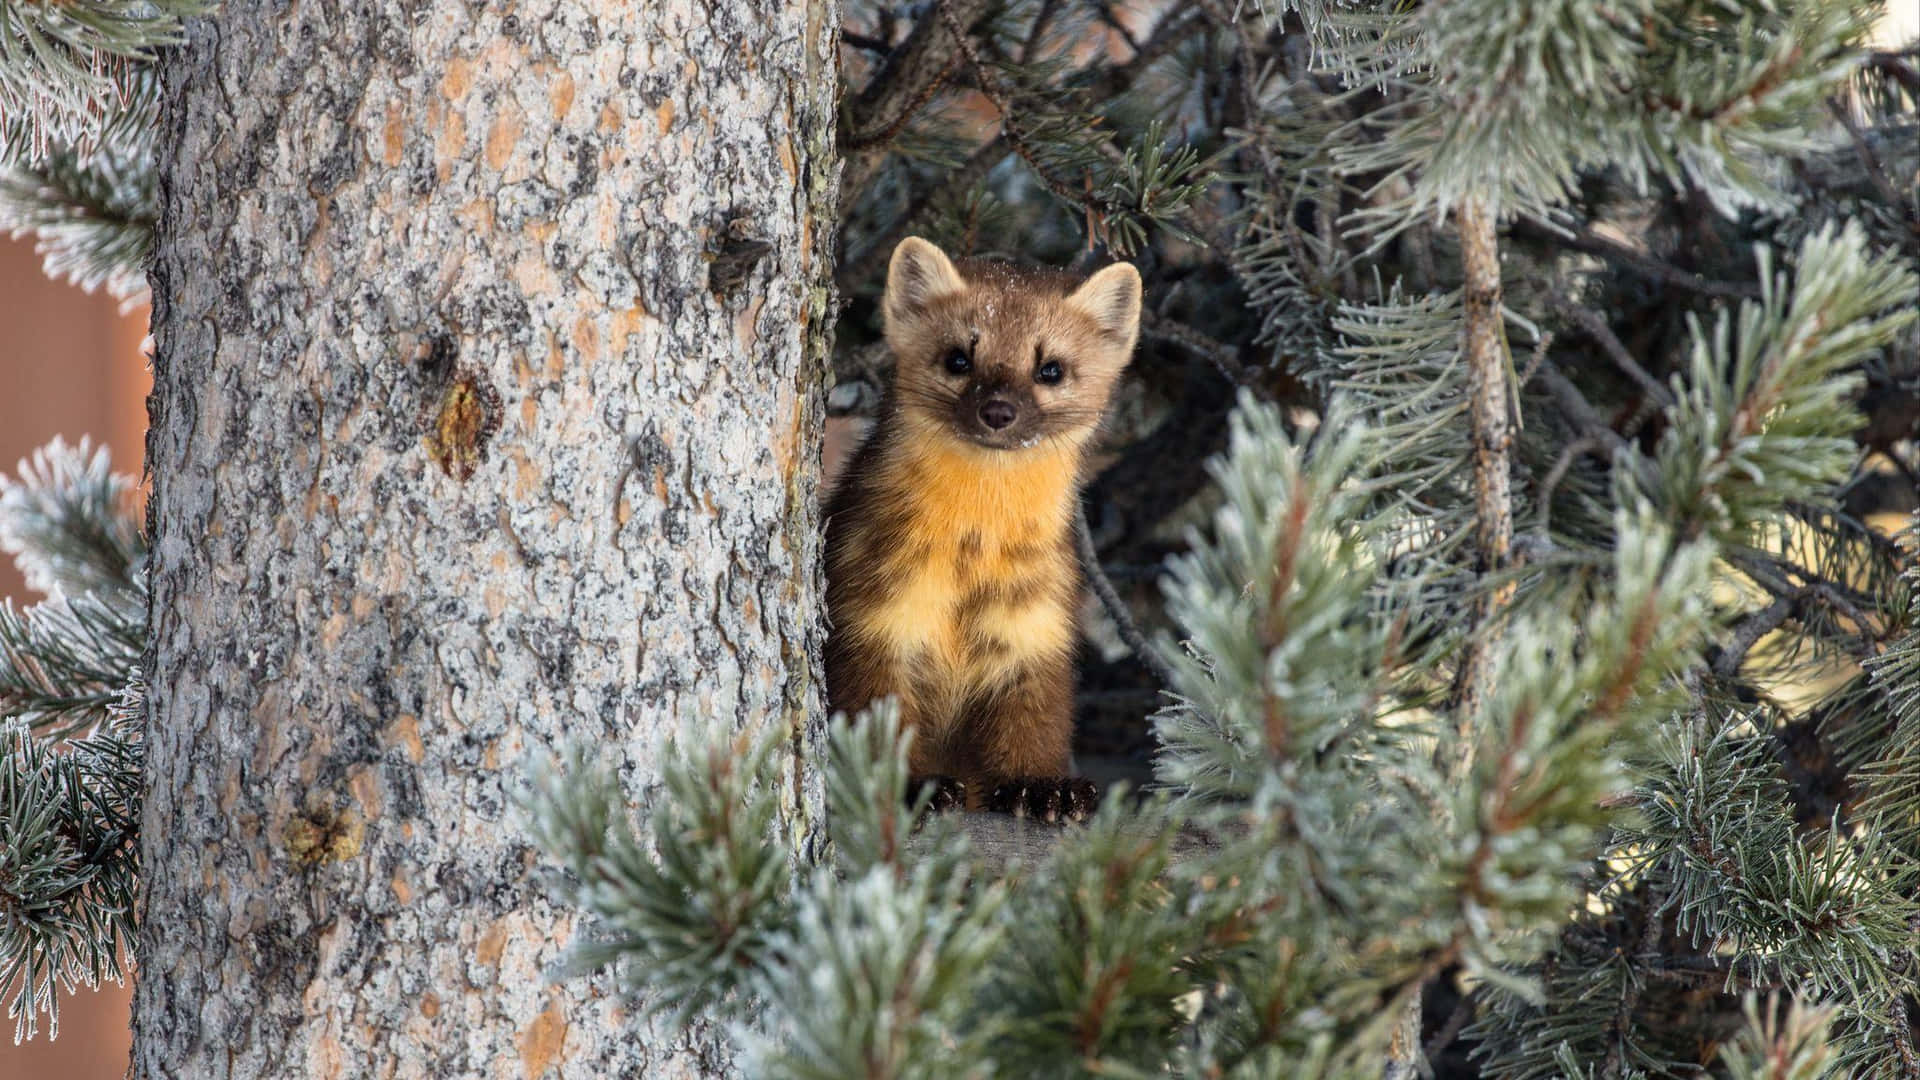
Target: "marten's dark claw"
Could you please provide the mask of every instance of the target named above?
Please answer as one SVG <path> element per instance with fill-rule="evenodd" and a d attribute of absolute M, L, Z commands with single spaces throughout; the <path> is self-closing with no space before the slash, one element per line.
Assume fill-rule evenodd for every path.
<path fill-rule="evenodd" d="M 1100 800 L 1100 789 L 1089 780 L 1078 778 L 1027 778 L 1007 782 L 997 786 L 985 802 L 987 810 L 1048 822 L 1082 822 L 1097 810 Z"/>
<path fill-rule="evenodd" d="M 963 782 L 948 776 L 915 777 L 909 784 L 909 799 L 916 798 L 923 792 L 927 793 L 928 799 L 925 809 L 926 813 L 940 813 L 965 809 L 967 789 Z"/>

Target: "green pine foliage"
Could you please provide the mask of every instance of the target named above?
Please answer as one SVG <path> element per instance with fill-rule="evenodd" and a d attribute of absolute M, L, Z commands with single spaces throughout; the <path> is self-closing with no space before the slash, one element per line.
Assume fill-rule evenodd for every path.
<path fill-rule="evenodd" d="M 159 82 L 151 66 L 156 51 L 182 39 L 184 19 L 210 11 L 214 4 L 201 0 L 0 0 L 0 230 L 35 238 L 48 275 L 91 289 L 102 286 L 121 300 L 132 301 L 145 293 L 145 269 L 156 219 L 154 142 L 159 106 Z"/>
<path fill-rule="evenodd" d="M 132 945 L 142 753 L 138 726 L 143 697 L 138 674 L 146 627 L 145 549 L 127 500 L 131 479 L 113 473 L 105 450 L 55 441 L 22 463 L 17 478 L 0 478 L 0 549 L 9 553 L 29 585 L 47 596 L 25 610 L 0 602 L 0 859 L 0 987 L 17 1040 L 34 1036 L 44 1015 L 50 1037 L 58 1032 L 59 995 L 124 977 Z"/>
<path fill-rule="evenodd" d="M 0 550 L 10 554 L 29 587 L 46 594 L 45 600 L 21 610 L 0 600 L 0 717 L 25 721 L 41 737 L 57 740 L 81 735 L 106 723 L 135 680 L 145 643 L 146 607 L 145 548 L 134 521 L 130 478 L 112 472 L 106 449 L 54 441 L 23 462 L 17 478 L 0 477 Z"/>

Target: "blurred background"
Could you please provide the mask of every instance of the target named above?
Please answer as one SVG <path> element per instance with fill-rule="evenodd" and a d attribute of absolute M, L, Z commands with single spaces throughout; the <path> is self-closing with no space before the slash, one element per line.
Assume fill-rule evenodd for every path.
<path fill-rule="evenodd" d="M 19 461 L 58 435 L 73 443 L 84 437 L 108 446 L 117 472 L 140 472 L 150 378 L 141 349 L 149 315 L 144 303 L 122 311 L 120 303 L 101 290 L 90 295 L 79 288 L 47 277 L 29 239 L 0 239 L 0 471 L 14 475 Z M 48 1040 L 44 1032 L 30 1042 L 14 1046 L 10 1032 L 0 1032 L 0 1080 L 110 1080 L 124 1075 L 128 1066 L 130 988 L 109 984 L 100 991 L 63 999 L 58 1040 Z M 21 606 L 40 598 L 28 592 L 9 559 L 0 559 L 0 595 Z"/>

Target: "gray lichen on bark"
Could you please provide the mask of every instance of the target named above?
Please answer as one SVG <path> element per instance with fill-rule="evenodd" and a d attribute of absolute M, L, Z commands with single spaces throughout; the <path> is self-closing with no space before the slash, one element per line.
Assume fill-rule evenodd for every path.
<path fill-rule="evenodd" d="M 679 1037 L 645 1027 L 605 985 L 549 977 L 576 923 L 542 899 L 537 863 L 510 805 L 525 762 L 569 740 L 591 740 L 647 785 L 657 735 L 715 725 L 792 724 L 798 749 L 817 735 L 817 478 L 834 171 L 831 143 L 834 14 L 830 0 L 316 5 L 230 0 L 167 59 L 161 235 L 153 275 L 156 380 L 149 451 L 154 585 L 135 1076 L 681 1076 L 724 1071 L 725 1054 L 711 1031 Z M 710 238 L 730 220 L 767 247 L 727 298 L 709 289 Z M 795 838 L 812 839 L 818 792 L 803 775 L 790 796 Z"/>

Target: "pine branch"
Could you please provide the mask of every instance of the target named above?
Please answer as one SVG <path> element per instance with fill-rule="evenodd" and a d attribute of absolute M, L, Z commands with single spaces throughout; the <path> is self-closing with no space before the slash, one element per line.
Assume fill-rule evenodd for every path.
<path fill-rule="evenodd" d="M 1663 407 L 1672 404 L 1672 395 L 1669 389 L 1651 376 L 1631 355 L 1602 317 L 1557 290 L 1549 293 L 1548 300 L 1551 309 L 1572 321 L 1602 349 L 1618 368 Z"/>
<path fill-rule="evenodd" d="M 145 545 L 137 530 L 135 509 L 129 502 L 133 478 L 113 472 L 107 447 L 95 447 L 84 437 L 76 446 L 56 438 L 19 463 L 17 478 L 0 475 L 0 550 L 12 555 L 29 587 L 45 593 L 88 594 L 120 594 L 143 587 Z"/>
<path fill-rule="evenodd" d="M 1227 382 L 1236 386 L 1248 385 L 1250 376 L 1240 358 L 1237 349 L 1215 340 L 1187 325 L 1148 309 L 1143 312 L 1141 331 L 1146 336 L 1171 343 L 1207 361 Z"/>
<path fill-rule="evenodd" d="M 1500 580 L 1512 559 L 1511 451 L 1513 440 L 1513 403 L 1518 398 L 1503 323 L 1499 254 L 1494 221 L 1480 202 L 1468 201 L 1459 208 L 1457 222 L 1465 280 L 1465 354 L 1468 371 L 1469 416 L 1474 454 L 1475 544 L 1481 574 Z M 1473 726 L 1487 691 L 1491 660 L 1498 650 L 1497 619 L 1513 599 L 1515 584 L 1508 579 L 1475 596 L 1468 642 L 1454 685 L 1454 754 L 1471 754 Z M 1471 767 L 1471 757 L 1456 757 L 1446 765 L 1453 776 Z"/>
<path fill-rule="evenodd" d="M 1511 226 L 1514 235 L 1532 242 L 1565 247 L 1596 256 L 1649 280 L 1673 286 L 1703 296 L 1722 299 L 1757 298 L 1761 293 L 1757 284 L 1713 280 L 1607 238 L 1586 227 L 1563 230 L 1520 219 Z"/>
<path fill-rule="evenodd" d="M 59 3 L 0 0 L 0 165 L 37 165 L 57 147 L 86 156 L 137 96 L 141 69 L 155 49 L 181 41 L 183 20 L 212 10 L 211 0 L 69 0 Z"/>
<path fill-rule="evenodd" d="M 8 1015 L 15 1019 L 15 1042 L 33 1037 L 44 1012 L 51 1037 L 57 1037 L 60 995 L 98 986 L 102 979 L 125 981 L 121 958 L 132 951 L 142 748 L 135 736 L 138 690 L 125 697 L 111 723 L 83 739 L 66 743 L 58 753 L 17 721 L 0 722 L 0 815 L 8 825 L 0 834 L 0 994 L 8 998 Z"/>
<path fill-rule="evenodd" d="M 48 277 L 67 280 L 90 292 L 102 285 L 118 299 L 131 302 L 146 292 L 145 273 L 157 216 L 152 159 L 144 153 L 130 157 L 112 146 L 83 157 L 65 149 L 49 153 L 37 164 L 0 171 L 0 228 L 16 237 L 32 236 Z"/>
<path fill-rule="evenodd" d="M 997 136 L 975 150 L 964 163 L 944 176 L 938 187 L 919 196 L 900 214 L 886 230 L 868 243 L 859 256 L 847 262 L 837 275 L 839 289 L 844 296 L 874 278 L 886 265 L 898 243 L 926 223 L 939 201 L 976 187 L 1012 152 L 1003 136 Z"/>
<path fill-rule="evenodd" d="M 844 195 L 843 214 L 866 189 L 884 154 L 885 147 L 932 97 L 957 60 L 942 24 L 946 19 L 970 28 L 992 7 L 992 0 L 954 0 L 926 14 L 847 107 L 841 127 L 843 147 L 848 148 L 841 183 Z"/>

